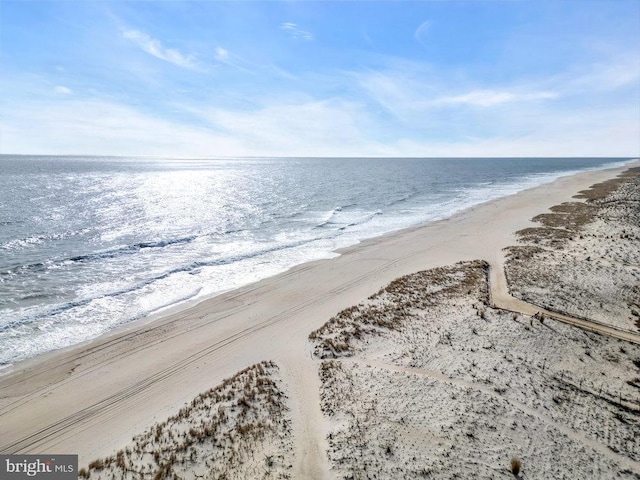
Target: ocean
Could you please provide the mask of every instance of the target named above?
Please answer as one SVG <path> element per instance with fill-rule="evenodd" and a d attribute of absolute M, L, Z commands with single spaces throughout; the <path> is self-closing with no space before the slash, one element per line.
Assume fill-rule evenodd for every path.
<path fill-rule="evenodd" d="M 448 217 L 464 209 L 584 170 L 621 166 L 628 158 L 460 158 L 456 159 L 380 158 L 250 158 L 200 159 L 26 156 L 0 155 L 0 366 L 92 339 L 116 327 L 176 305 L 220 293 L 281 272 L 303 262 L 337 256 L 335 250 L 375 236 Z"/>

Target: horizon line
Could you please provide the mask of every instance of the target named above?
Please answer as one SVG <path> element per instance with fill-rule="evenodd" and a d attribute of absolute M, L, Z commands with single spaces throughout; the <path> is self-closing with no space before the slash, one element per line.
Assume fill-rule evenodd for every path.
<path fill-rule="evenodd" d="M 274 155 L 240 155 L 234 156 L 230 155 L 208 156 L 187 156 L 157 155 L 127 155 L 123 154 L 117 155 L 110 154 L 106 155 L 100 154 L 50 154 L 10 153 L 0 153 L 0 157 L 16 156 L 23 157 L 63 157 L 82 158 L 87 157 L 104 158 L 125 159 L 129 158 L 142 159 L 161 159 L 184 160 L 206 160 L 249 159 L 366 159 L 544 159 L 621 159 L 640 160 L 640 155 L 608 156 L 586 156 L 582 155 L 560 156 L 545 156 L 547 155 L 535 156 L 530 155 L 524 156 L 490 156 L 486 155 L 472 156 L 357 156 L 353 155 L 343 156 L 318 156 Z"/>

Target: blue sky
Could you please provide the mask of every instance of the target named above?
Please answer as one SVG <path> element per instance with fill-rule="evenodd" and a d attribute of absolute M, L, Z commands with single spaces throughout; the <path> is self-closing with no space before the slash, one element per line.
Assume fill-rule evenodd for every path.
<path fill-rule="evenodd" d="M 0 10 L 0 153 L 204 156 L 629 156 L 640 156 L 640 0 L 364 2 L 137 1 L 1 1 Z"/>

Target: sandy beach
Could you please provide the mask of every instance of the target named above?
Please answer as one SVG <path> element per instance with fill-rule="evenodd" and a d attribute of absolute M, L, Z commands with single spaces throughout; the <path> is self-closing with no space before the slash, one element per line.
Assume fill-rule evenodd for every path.
<path fill-rule="evenodd" d="M 270 360 L 262 377 L 249 371 L 246 389 L 212 392 L 207 409 L 218 412 L 221 407 L 236 420 L 247 395 L 273 419 L 259 428 L 235 422 L 231 428 L 258 431 L 250 446 L 237 446 L 236 452 L 256 451 L 241 472 L 249 478 L 367 478 L 363 465 L 380 472 L 378 478 L 447 478 L 441 459 L 454 453 L 451 446 L 476 453 L 467 455 L 461 479 L 477 471 L 483 478 L 505 475 L 508 454 L 524 458 L 524 472 L 533 457 L 546 465 L 537 472 L 555 479 L 554 460 L 558 455 L 579 458 L 575 472 L 597 478 L 621 471 L 629 478 L 640 477 L 640 453 L 637 445 L 638 387 L 627 382 L 635 367 L 629 362 L 640 356 L 630 290 L 624 290 L 621 308 L 594 300 L 595 319 L 612 327 L 611 336 L 594 334 L 550 319 L 535 324 L 529 316 L 539 310 L 524 301 L 541 297 L 522 274 L 515 299 L 509 296 L 504 273 L 506 249 L 524 241 L 519 231 L 541 225 L 530 220 L 565 202 L 575 202 L 574 195 L 640 164 L 636 162 L 623 168 L 580 173 L 473 208 L 442 221 L 380 237 L 340 251 L 337 258 L 304 264 L 283 273 L 151 321 L 142 321 L 94 341 L 16 364 L 0 375 L 0 453 L 78 453 L 81 467 L 131 446 L 132 439 L 174 415 L 193 400 L 248 367 Z M 309 335 L 346 308 L 378 301 L 400 306 L 398 299 L 387 298 L 382 290 L 398 277 L 447 266 L 424 284 L 450 286 L 469 276 L 464 292 L 457 287 L 432 313 L 408 312 L 421 320 L 403 333 L 367 336 L 344 359 L 339 348 L 327 349 Z M 588 236 L 578 237 L 581 255 L 596 256 L 601 248 Z M 519 383 L 516 366 L 529 365 L 536 371 L 532 383 Z M 616 397 L 629 411 L 620 423 L 609 419 L 620 412 L 610 405 Z M 514 430 L 523 443 L 509 454 L 505 438 Z M 576 306 L 561 297 L 558 311 L 580 316 Z M 637 281 L 638 267 L 632 263 L 623 272 L 626 283 Z M 271 381 L 270 395 L 246 394 Z M 599 437 L 596 415 L 606 416 L 604 439 Z M 610 392 L 611 400 L 589 400 L 598 389 Z M 499 425 L 478 424 L 477 418 L 500 417 Z M 568 438 L 555 450 L 549 446 L 557 435 Z M 472 445 L 491 443 L 495 456 Z M 479 319 L 476 326 L 464 322 L 463 312 Z M 513 362 L 503 358 L 516 358 L 533 345 L 531 353 Z M 407 412 L 421 420 L 406 426 Z M 569 409 L 572 401 L 586 406 L 581 410 Z M 419 460 L 427 462 L 414 471 L 409 468 Z M 372 463 L 376 457 L 388 458 L 377 467 Z M 624 246 L 613 254 L 629 256 Z M 613 272 L 609 259 L 600 267 Z M 442 342 L 446 330 L 454 340 Z M 491 296 L 487 285 L 499 285 Z M 566 390 L 568 381 L 579 390 Z M 186 439 L 188 426 L 179 426 Z M 569 275 L 560 268 L 557 278 Z M 596 367 L 584 367 L 599 358 Z M 523 266 L 511 263 L 512 272 Z M 621 319 L 606 321 L 614 313 Z M 572 416 L 570 425 L 560 420 Z M 191 455 L 207 455 L 206 449 Z M 392 402 L 395 391 L 401 400 Z M 423 354 L 427 344 L 432 354 Z"/>

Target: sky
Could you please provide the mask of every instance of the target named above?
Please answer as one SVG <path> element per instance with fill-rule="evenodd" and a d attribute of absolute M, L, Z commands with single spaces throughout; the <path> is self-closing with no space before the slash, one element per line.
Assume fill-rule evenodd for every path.
<path fill-rule="evenodd" d="M 249 156 L 401 156 L 422 157 L 539 156 L 640 156 L 640 0 L 490 1 L 149 1 L 63 1 L 1 0 L 0 5 L 0 154 L 142 155 L 188 157 Z"/>

